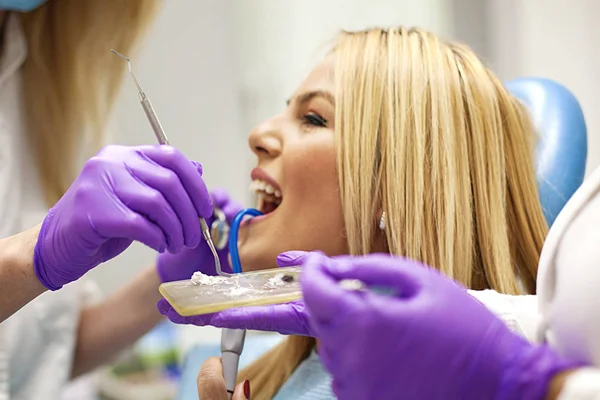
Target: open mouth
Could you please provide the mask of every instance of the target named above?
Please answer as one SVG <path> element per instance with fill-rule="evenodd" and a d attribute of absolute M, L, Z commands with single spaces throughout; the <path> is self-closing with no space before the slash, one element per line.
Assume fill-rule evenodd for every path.
<path fill-rule="evenodd" d="M 252 175 L 253 179 L 249 189 L 256 194 L 258 203 L 256 208 L 264 214 L 269 214 L 276 210 L 282 202 L 282 194 L 280 189 L 276 182 L 268 178 L 264 172 L 260 173 L 255 173 L 256 169 Z M 265 178 L 256 176 L 262 174 Z"/>

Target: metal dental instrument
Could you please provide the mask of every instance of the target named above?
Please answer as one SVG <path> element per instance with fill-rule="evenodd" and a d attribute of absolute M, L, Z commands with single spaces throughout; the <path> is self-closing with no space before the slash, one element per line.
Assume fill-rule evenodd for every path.
<path fill-rule="evenodd" d="M 109 49 L 112 53 L 120 57 L 126 61 L 128 66 L 128 70 L 134 81 L 137 88 L 142 107 L 148 119 L 152 129 L 160 145 L 168 145 L 169 143 L 167 136 L 149 99 L 141 88 L 133 72 L 130 59 L 113 49 Z M 214 257 L 216 272 L 222 276 L 229 276 L 233 275 L 222 271 L 218 254 L 211 236 L 211 232 L 205 218 L 199 218 L 202 234 L 209 247 Z"/>

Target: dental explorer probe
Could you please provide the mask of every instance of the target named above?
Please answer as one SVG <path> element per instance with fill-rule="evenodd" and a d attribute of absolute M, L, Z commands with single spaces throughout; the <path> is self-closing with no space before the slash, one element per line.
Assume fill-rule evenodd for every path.
<path fill-rule="evenodd" d="M 120 57 L 126 61 L 128 66 L 128 70 L 134 81 L 137 88 L 142 107 L 148 119 L 152 129 L 160 145 L 168 145 L 169 143 L 167 136 L 149 99 L 139 84 L 133 72 L 130 59 L 113 49 L 109 49 L 112 53 Z M 211 236 L 209 227 L 205 219 L 199 216 L 199 221 L 201 228 L 202 234 L 210 249 L 214 257 L 216 272 L 222 276 L 228 276 L 232 275 L 222 271 L 218 254 Z"/>
<path fill-rule="evenodd" d="M 242 352 L 244 346 L 246 330 L 223 329 L 221 337 L 221 346 L 223 373 L 228 394 L 228 399 L 231 400 L 236 385 L 239 363 L 239 358 Z M 140 99 L 141 104 L 157 139 L 160 145 L 169 144 L 166 134 L 149 99 L 141 88 L 132 70 L 131 62 L 129 58 L 112 49 L 112 53 L 122 58 L 127 62 L 129 71 L 136 85 Z M 222 271 L 218 254 L 211 236 L 207 222 L 203 218 L 199 218 L 202 233 L 213 254 L 217 273 L 223 276 L 229 276 L 233 275 Z"/>

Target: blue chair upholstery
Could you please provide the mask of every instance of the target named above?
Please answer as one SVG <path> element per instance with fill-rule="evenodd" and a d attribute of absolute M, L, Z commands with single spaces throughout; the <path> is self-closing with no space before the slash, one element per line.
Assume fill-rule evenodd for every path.
<path fill-rule="evenodd" d="M 584 178 L 587 155 L 587 132 L 584 117 L 578 101 L 568 89 L 552 80 L 532 77 L 512 80 L 505 83 L 506 88 L 516 97 L 522 101 L 529 110 L 534 125 L 539 135 L 536 158 L 536 175 L 540 199 L 547 222 L 551 226 L 560 211 L 572 195 L 582 183 Z"/>

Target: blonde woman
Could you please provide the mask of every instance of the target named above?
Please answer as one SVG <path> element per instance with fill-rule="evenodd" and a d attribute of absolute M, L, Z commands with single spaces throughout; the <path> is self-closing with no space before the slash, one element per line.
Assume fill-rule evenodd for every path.
<path fill-rule="evenodd" d="M 251 173 L 258 189 L 259 208 L 267 214 L 250 222 L 240 230 L 239 253 L 245 271 L 275 266 L 278 255 L 290 250 L 321 251 L 330 256 L 342 254 L 361 255 L 378 252 L 404 256 L 426 263 L 471 289 L 492 289 L 505 294 L 535 293 L 536 270 L 547 227 L 539 202 L 533 168 L 534 133 L 524 108 L 466 46 L 441 41 L 434 34 L 418 29 L 396 29 L 341 33 L 331 54 L 307 76 L 291 97 L 285 110 L 262 123 L 250 133 L 249 143 L 258 158 L 258 168 Z M 240 309 L 202 317 L 180 318 L 162 301 L 159 308 L 175 322 L 224 327 L 270 330 L 293 335 L 240 373 L 241 385 L 251 386 L 252 399 L 331 398 L 330 379 L 319 363 L 303 302 L 272 307 Z M 224 396 L 219 381 L 207 378 L 217 376 L 218 361 L 210 360 L 199 378 L 199 392 L 205 396 Z M 279 265 L 299 263 L 292 252 L 279 256 Z M 517 315 L 500 309 L 505 319 L 517 324 Z"/>
<path fill-rule="evenodd" d="M 192 248 L 196 257 L 210 256 L 207 245 L 201 239 L 198 217 L 210 218 L 212 214 L 211 198 L 202 180 L 200 167 L 169 146 L 107 147 L 87 162 L 77 177 L 75 167 L 87 141 L 96 146 L 102 140 L 101 133 L 124 71 L 124 65 L 107 51 L 113 46 L 127 53 L 150 20 L 157 2 L 153 0 L 80 0 L 16 1 L 0 0 L 0 16 L 2 39 L 0 70 L 0 231 L 0 250 L 0 398 L 15 400 L 58 399 L 67 380 L 99 366 L 152 327 L 162 318 L 155 308 L 160 281 L 188 278 L 194 270 L 172 268 L 172 264 L 161 262 L 145 271 L 123 290 L 102 302 L 86 306 L 87 290 L 78 284 L 69 285 L 103 262 L 121 254 L 135 239 L 162 253 L 158 261 L 185 248 Z M 235 208 L 225 196 L 217 194 L 214 201 L 224 210 L 234 214 Z"/>

